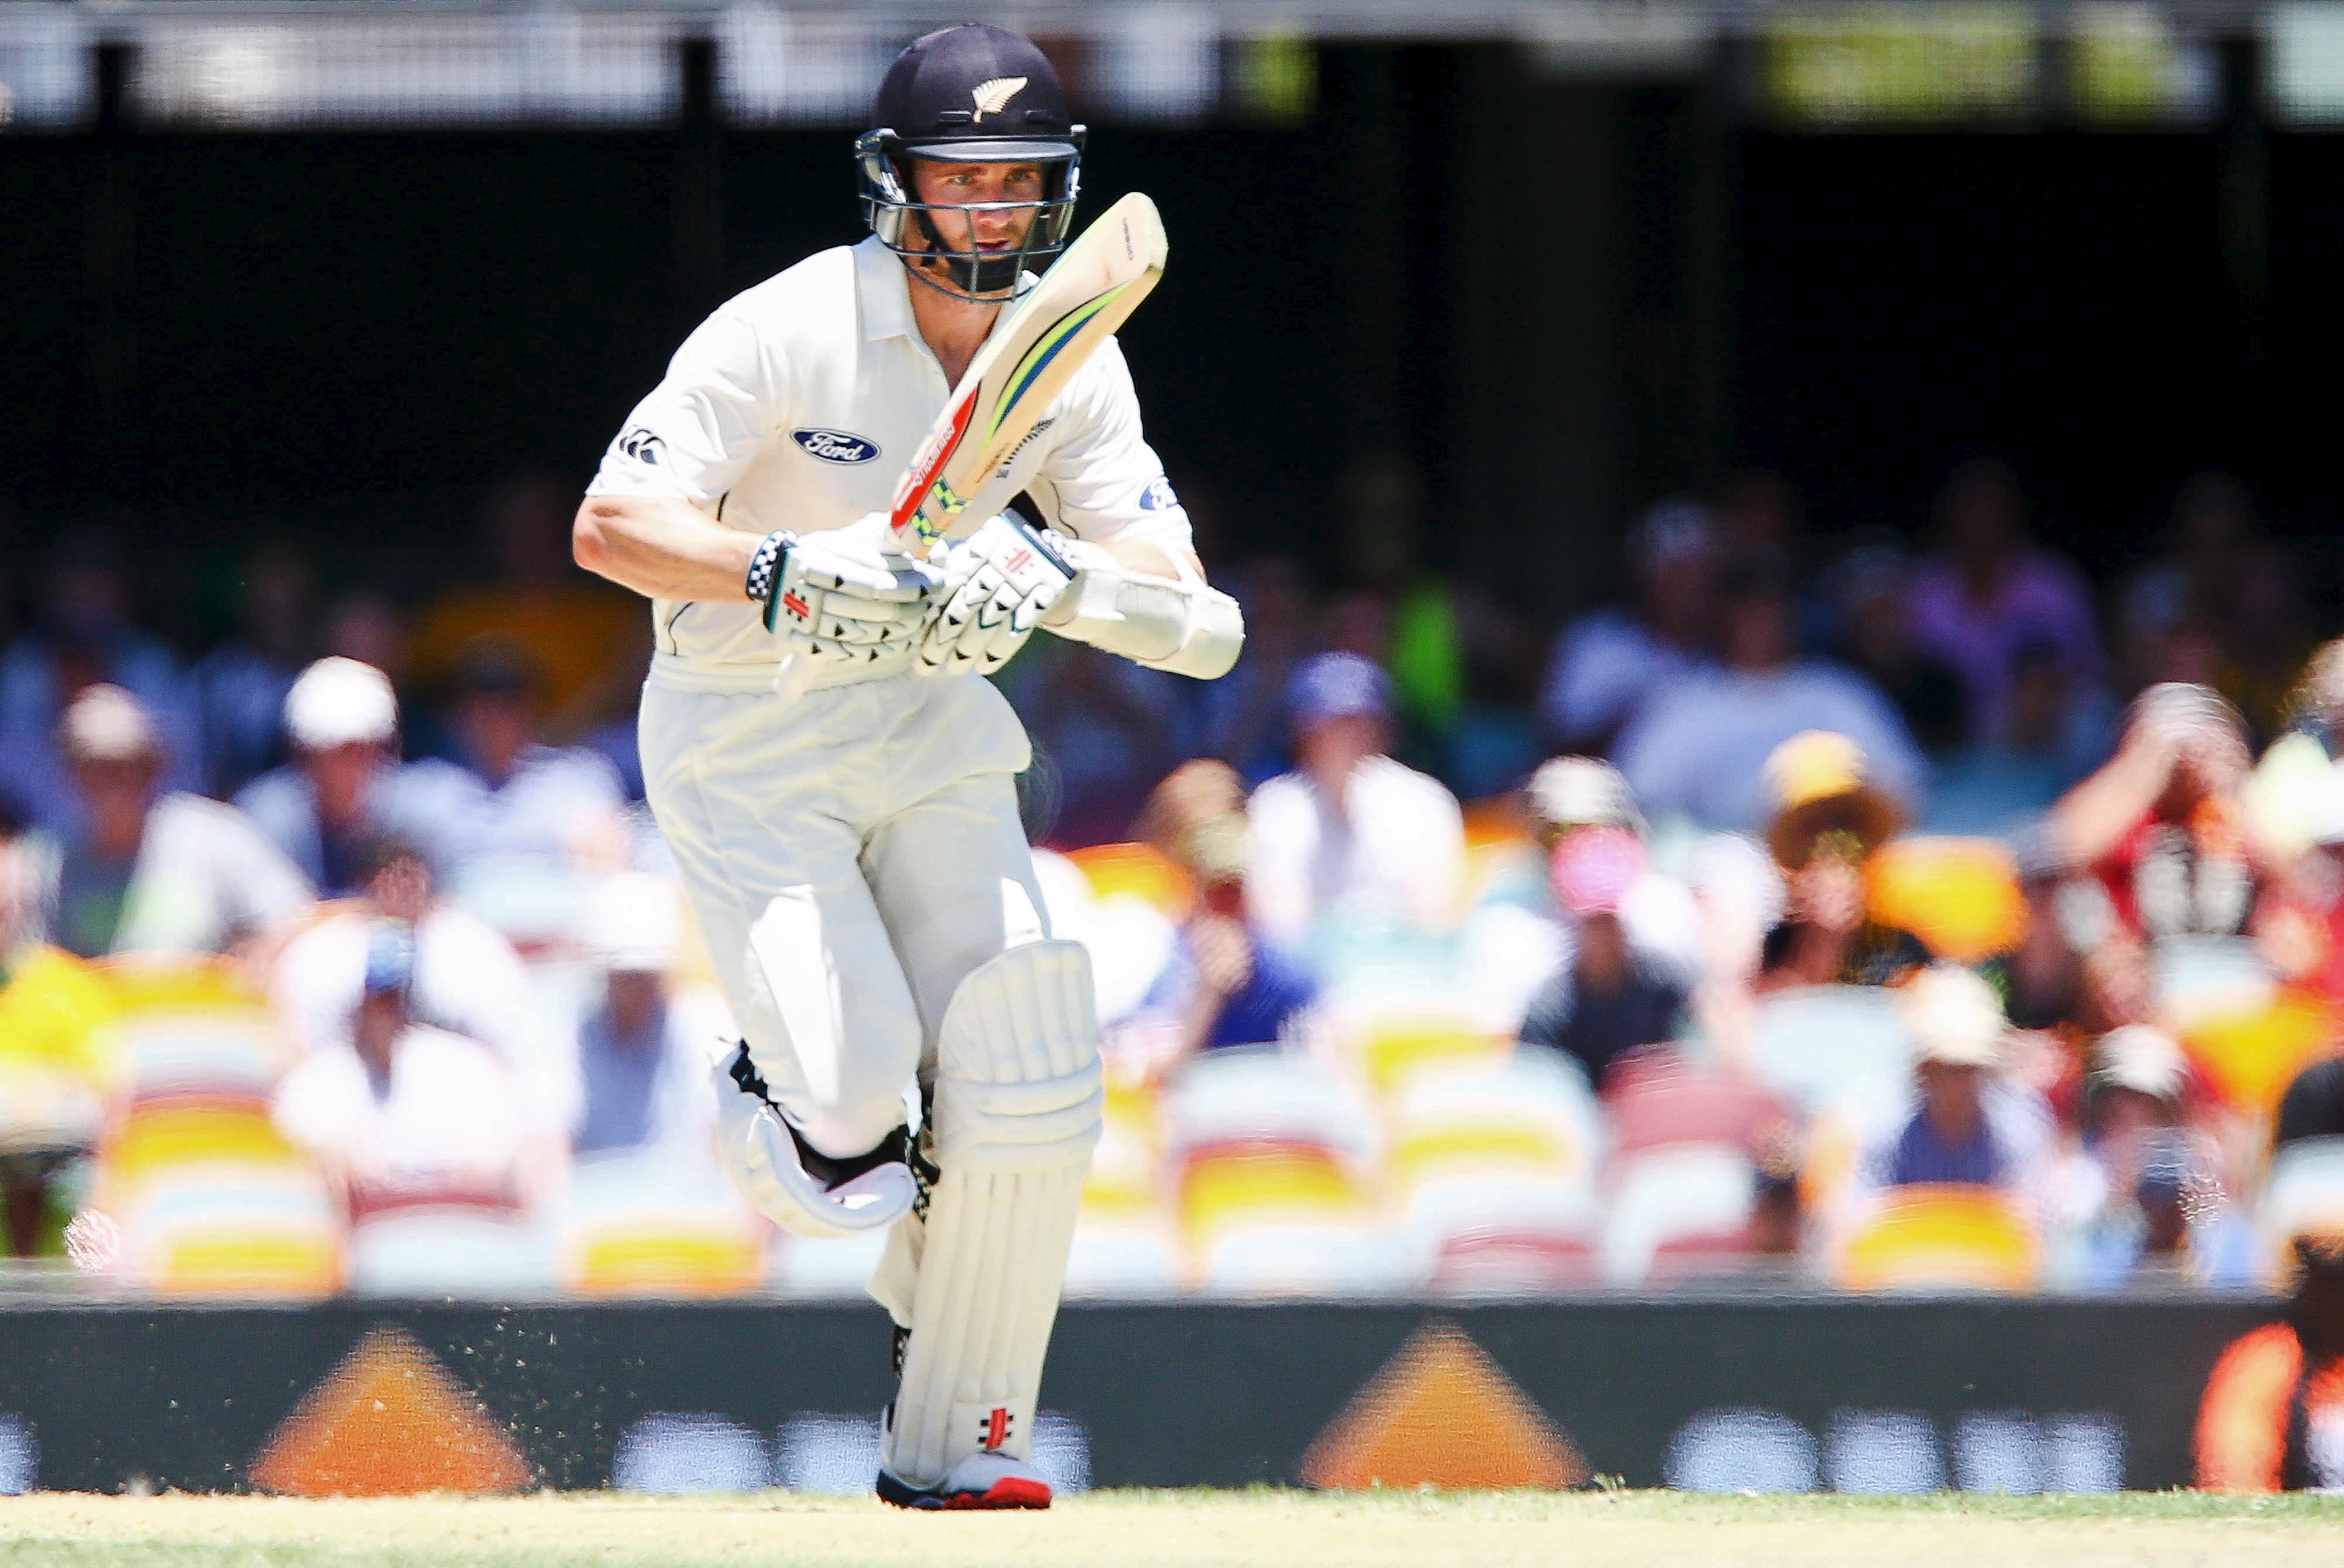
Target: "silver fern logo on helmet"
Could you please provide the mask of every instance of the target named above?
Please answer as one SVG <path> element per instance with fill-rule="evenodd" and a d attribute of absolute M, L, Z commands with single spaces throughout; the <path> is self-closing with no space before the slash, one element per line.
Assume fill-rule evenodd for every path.
<path fill-rule="evenodd" d="M 1005 109 L 1010 100 L 1028 84 L 1027 76 L 992 78 L 972 88 L 972 95 L 975 107 L 975 119 L 980 121 L 988 114 L 997 115 Z"/>

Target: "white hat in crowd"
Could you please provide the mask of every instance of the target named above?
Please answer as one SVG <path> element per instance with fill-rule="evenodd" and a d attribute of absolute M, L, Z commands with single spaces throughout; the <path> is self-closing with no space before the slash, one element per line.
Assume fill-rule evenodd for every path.
<path fill-rule="evenodd" d="M 351 658 L 337 656 L 321 658 L 306 668 L 288 690 L 284 708 L 285 731 L 296 745 L 307 750 L 324 750 L 349 744 L 389 741 L 396 732 L 398 715 L 396 698 L 389 678 L 374 667 Z"/>
<path fill-rule="evenodd" d="M 605 879 L 593 892 L 582 932 L 584 944 L 594 960 L 606 970 L 640 972 L 664 971 L 673 968 L 682 941 L 682 919 L 675 888 L 662 878 L 643 872 L 621 872 Z"/>
<path fill-rule="evenodd" d="M 2182 1049 L 2168 1034 L 2149 1025 L 2127 1025 L 2113 1030 L 2102 1038 L 2096 1048 L 2093 1078 L 2107 1087 L 2129 1090 L 2161 1101 L 2179 1100 L 2187 1077 L 2187 1063 Z"/>
<path fill-rule="evenodd" d="M 59 742 L 66 754 L 75 760 L 97 762 L 149 760 L 160 754 L 159 732 L 141 702 L 120 686 L 101 683 L 86 687 L 66 708 L 59 722 Z"/>
<path fill-rule="evenodd" d="M 2000 1063 L 2007 1023 L 2001 1002 L 1986 981 L 1971 970 L 1957 965 L 1940 963 L 1923 969 L 1899 990 L 1898 1007 L 1913 1043 L 1916 1060 L 1989 1069 Z"/>
<path fill-rule="evenodd" d="M 1531 809 L 1540 827 L 1548 831 L 1580 826 L 1617 827 L 1642 836 L 1646 824 L 1625 778 L 1608 762 L 1587 757 L 1565 756 L 1549 759 L 1533 773 L 1526 788 Z"/>

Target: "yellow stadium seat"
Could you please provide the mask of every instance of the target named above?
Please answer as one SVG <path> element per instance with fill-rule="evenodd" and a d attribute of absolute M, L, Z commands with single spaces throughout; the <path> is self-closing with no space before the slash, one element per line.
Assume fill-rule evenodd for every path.
<path fill-rule="evenodd" d="M 2013 859 L 2005 845 L 1988 839 L 1917 837 L 1889 841 L 1875 851 L 1865 866 L 1870 913 L 1880 923 L 1910 930 L 1939 959 L 1971 965 L 2014 948 L 2026 930 L 2027 912 Z"/>
<path fill-rule="evenodd" d="M 2260 1004 L 2238 1012 L 2215 1011 L 2188 1021 L 2181 1030 L 2182 1042 L 2226 1101 L 2236 1110 L 2258 1117 L 2272 1112 L 2291 1080 L 2305 1066 L 2329 1050 L 2337 1035 L 2338 1021 L 2333 1008 L 2314 992 L 2291 987 L 2277 989 Z"/>
<path fill-rule="evenodd" d="M 575 1290 L 589 1296 L 710 1297 L 744 1293 L 759 1288 L 763 1273 L 763 1250 L 756 1233 L 745 1225 L 727 1226 L 678 1216 L 629 1224 L 612 1224 L 573 1239 L 570 1279 Z"/>
<path fill-rule="evenodd" d="M 1389 1094 L 1400 1088 L 1408 1078 L 1428 1069 L 1450 1070 L 1499 1064 L 1512 1051 L 1512 1042 L 1470 1019 L 1452 1013 L 1432 1012 L 1370 1016 L 1355 1022 L 1346 1032 L 1345 1050 L 1359 1072 L 1378 1092 Z"/>
<path fill-rule="evenodd" d="M 1264 1145 L 1244 1149 L 1200 1151 L 1187 1161 L 1179 1178 L 1179 1210 L 1183 1224 L 1192 1236 L 1222 1230 L 1231 1223 L 1271 1220 L 1351 1219 L 1369 1206 L 1367 1196 L 1349 1171 L 1329 1151 L 1308 1145 Z"/>
<path fill-rule="evenodd" d="M 1985 1188 L 1947 1185 L 1906 1187 L 1886 1193 L 1882 1208 L 1854 1235 L 1842 1260 L 1839 1282 L 1846 1289 L 1862 1292 L 1949 1289 L 2021 1293 L 2035 1287 L 2037 1261 L 2036 1241 L 2028 1226 L 2006 1200 Z"/>
<path fill-rule="evenodd" d="M 1093 1156 L 1081 1197 L 1086 1216 L 1150 1215 L 1161 1209 L 1157 1096 L 1149 1086 L 1110 1079 L 1106 1091 L 1101 1140 Z"/>
<path fill-rule="evenodd" d="M 1138 897 L 1171 919 L 1186 912 L 1193 894 L 1189 879 L 1183 870 L 1149 846 L 1139 843 L 1116 843 L 1076 849 L 1066 856 L 1083 873 L 1096 899 L 1103 900 L 1118 895 Z"/>
<path fill-rule="evenodd" d="M 342 1254 L 338 1236 L 322 1216 L 311 1223 L 294 1219 L 247 1219 L 228 1212 L 217 1220 L 194 1219 L 167 1231 L 150 1244 L 145 1275 L 150 1289 L 164 1295 L 250 1295 L 308 1297 L 331 1294 L 342 1278 Z"/>
<path fill-rule="evenodd" d="M 195 1165 L 221 1163 L 280 1168 L 302 1165 L 302 1158 L 279 1132 L 264 1111 L 230 1101 L 174 1099 L 135 1109 L 123 1119 L 106 1143 L 103 1164 L 110 1186 L 131 1189 L 155 1181 L 160 1176 Z"/>

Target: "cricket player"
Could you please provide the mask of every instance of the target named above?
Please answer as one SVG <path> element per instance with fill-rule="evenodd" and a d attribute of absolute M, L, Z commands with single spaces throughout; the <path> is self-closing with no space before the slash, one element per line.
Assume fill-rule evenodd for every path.
<path fill-rule="evenodd" d="M 895 1319 L 898 1383 L 881 1450 L 880 1497 L 913 1508 L 1046 1507 L 1051 1493 L 1028 1459 L 1039 1382 L 1101 1104 L 1091 977 L 1082 947 L 1051 936 L 1013 793 L 1030 745 L 989 674 L 1040 626 L 1152 667 L 1211 678 L 1235 661 L 1243 633 L 1234 602 L 1207 587 L 1191 547 L 1189 524 L 1145 439 L 1128 369 L 1111 339 L 1072 378 L 988 493 L 1032 498 L 1067 570 L 998 516 L 920 561 L 892 551 L 886 523 L 894 481 L 1007 307 L 1068 238 L 1084 144 L 1050 63 L 1027 39 L 986 25 L 930 33 L 903 52 L 879 88 L 875 127 L 854 145 L 870 238 L 816 255 L 731 300 L 690 337 L 608 452 L 574 524 L 577 560 L 652 599 L 657 644 L 639 721 L 647 787 L 746 1040 L 717 1070 L 722 1158 L 747 1198 L 793 1232 L 828 1238 L 894 1228 L 870 1289 Z M 927 1108 L 916 1146 L 907 1134 L 904 1092 L 916 1081 Z"/>

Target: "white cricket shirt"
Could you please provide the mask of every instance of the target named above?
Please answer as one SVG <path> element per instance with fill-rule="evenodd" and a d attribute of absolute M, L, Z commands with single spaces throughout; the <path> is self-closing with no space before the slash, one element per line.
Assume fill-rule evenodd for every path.
<path fill-rule="evenodd" d="M 685 498 L 725 525 L 758 536 L 783 528 L 800 534 L 841 528 L 891 507 L 896 481 L 947 400 L 951 389 L 936 359 L 916 331 L 904 266 L 874 238 L 814 255 L 727 302 L 683 342 L 660 385 L 635 408 L 604 457 L 589 493 L 670 495 Z M 1111 339 L 1075 376 L 1027 440 L 966 510 L 970 528 L 1024 491 L 1041 508 L 1043 523 L 1094 542 L 1136 531 L 1171 548 L 1190 548 L 1189 524 L 1145 438 L 1128 367 Z M 701 689 L 770 690 L 783 650 L 745 594 L 721 602 L 654 601 L 657 678 Z M 891 665 L 854 667 L 858 678 L 891 673 L 911 660 L 907 653 Z"/>

